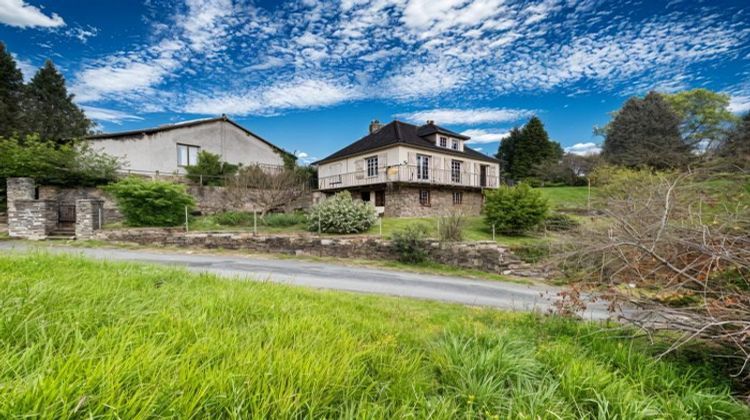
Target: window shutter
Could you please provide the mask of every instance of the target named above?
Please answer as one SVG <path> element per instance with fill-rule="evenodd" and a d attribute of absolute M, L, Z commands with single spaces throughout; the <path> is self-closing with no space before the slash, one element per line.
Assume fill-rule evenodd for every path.
<path fill-rule="evenodd" d="M 471 184 L 475 186 L 479 186 L 480 184 L 480 175 L 481 171 L 480 168 L 481 164 L 476 162 L 474 164 L 474 172 L 471 177 Z"/>
<path fill-rule="evenodd" d="M 381 168 L 385 168 L 387 165 L 387 154 L 385 153 L 380 153 L 382 154 L 378 154 L 378 167 Z"/>
<path fill-rule="evenodd" d="M 355 170 L 356 176 L 355 174 L 356 179 L 363 179 L 364 177 L 364 159 L 358 159 L 356 160 L 355 161 Z"/>

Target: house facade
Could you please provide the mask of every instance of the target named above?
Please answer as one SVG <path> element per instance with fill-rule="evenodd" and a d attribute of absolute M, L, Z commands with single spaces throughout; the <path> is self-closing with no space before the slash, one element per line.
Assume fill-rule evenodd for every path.
<path fill-rule="evenodd" d="M 290 154 L 223 115 L 222 116 L 215 118 L 195 120 L 130 131 L 94 135 L 86 138 L 94 149 L 122 159 L 124 170 L 136 173 L 184 174 L 186 165 L 196 165 L 198 153 L 204 151 L 219 155 L 222 160 L 232 164 L 280 166 L 284 164 L 284 155 Z"/>
<path fill-rule="evenodd" d="M 350 191 L 353 197 L 372 202 L 381 214 L 391 217 L 413 217 L 442 215 L 454 208 L 467 215 L 477 215 L 481 212 L 484 188 L 498 188 L 500 180 L 500 166 L 498 160 L 471 149 L 465 144 L 469 137 L 438 126 L 432 120 L 421 126 L 395 121 L 382 126 L 376 121 L 372 121 L 368 135 L 314 164 L 318 169 L 318 189 L 328 195 L 344 190 Z"/>

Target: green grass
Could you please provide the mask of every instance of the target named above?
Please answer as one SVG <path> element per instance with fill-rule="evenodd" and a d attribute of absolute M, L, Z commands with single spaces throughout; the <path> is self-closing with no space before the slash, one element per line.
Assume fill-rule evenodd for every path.
<path fill-rule="evenodd" d="M 98 262 L 63 255 L 0 255 L 0 418 L 23 417 L 60 418 L 139 418 L 150 417 L 191 418 L 406 418 L 653 418 L 748 418 L 749 409 L 731 398 L 726 385 L 704 361 L 678 358 L 656 361 L 647 352 L 645 342 L 615 338 L 615 332 L 599 332 L 599 326 L 571 321 L 404 299 L 316 291 L 268 283 L 232 281 L 155 266 Z"/>
<path fill-rule="evenodd" d="M 581 187 L 559 187 L 537 188 L 549 201 L 552 208 L 561 210 L 566 209 L 586 209 L 588 200 L 588 187 L 585 186 Z M 592 196 L 595 190 L 592 188 Z"/>

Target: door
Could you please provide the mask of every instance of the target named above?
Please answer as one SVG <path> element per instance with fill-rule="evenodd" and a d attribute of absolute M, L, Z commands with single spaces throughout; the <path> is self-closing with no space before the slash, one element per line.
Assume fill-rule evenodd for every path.
<path fill-rule="evenodd" d="M 480 168 L 480 186 L 482 187 L 486 187 L 487 185 L 487 172 L 488 166 L 486 165 L 481 165 Z"/>

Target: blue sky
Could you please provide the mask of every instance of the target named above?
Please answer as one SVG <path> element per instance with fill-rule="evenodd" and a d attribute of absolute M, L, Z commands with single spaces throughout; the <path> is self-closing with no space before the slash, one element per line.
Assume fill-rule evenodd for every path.
<path fill-rule="evenodd" d="M 428 119 L 473 137 L 474 147 L 493 154 L 503 134 L 535 113 L 543 120 L 552 138 L 571 150 L 585 151 L 602 140 L 592 135 L 592 126 L 604 124 L 627 97 L 654 89 L 667 92 L 703 86 L 730 94 L 733 112 L 750 111 L 750 1 L 445 0 L 344 0 L 340 1 L 142 0 L 0 0 L 0 38 L 14 55 L 27 78 L 49 57 L 62 70 L 77 101 L 104 131 L 118 131 L 225 113 L 268 140 L 299 154 L 304 162 L 323 157 L 364 135 L 371 118 L 389 121 L 395 118 L 420 123 Z"/>

